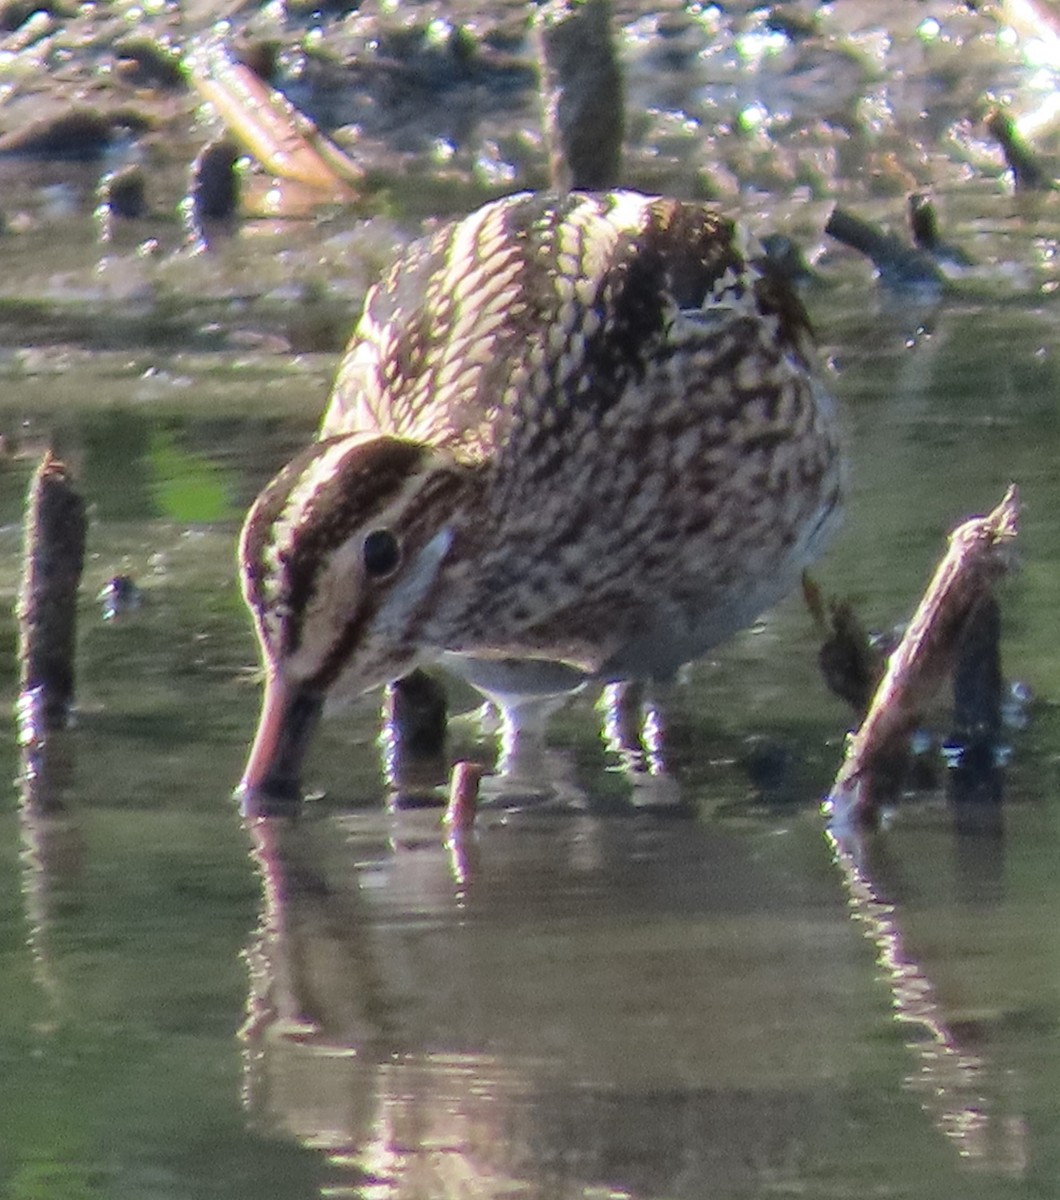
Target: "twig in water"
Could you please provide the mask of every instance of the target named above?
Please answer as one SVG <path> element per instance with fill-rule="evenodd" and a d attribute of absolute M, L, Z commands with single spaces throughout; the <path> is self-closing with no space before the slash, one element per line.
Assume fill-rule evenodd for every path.
<path fill-rule="evenodd" d="M 885 784 L 901 739 L 916 723 L 923 708 L 952 668 L 962 639 L 979 606 L 990 597 L 992 584 L 1009 566 L 1008 548 L 1018 532 L 1019 497 L 1015 485 L 1011 485 L 997 508 L 987 516 L 969 519 L 950 535 L 948 551 L 940 563 L 902 639 L 893 654 L 864 721 L 849 741 L 846 756 L 829 794 L 834 817 L 872 822 L 885 797 Z"/>
<path fill-rule="evenodd" d="M 864 719 L 873 695 L 883 675 L 890 649 L 871 637 L 861 624 L 850 601 L 830 599 L 826 602 L 819 586 L 808 572 L 804 572 L 802 583 L 804 600 L 824 638 L 817 658 L 822 675 L 830 691 L 853 708 L 859 720 Z"/>
<path fill-rule="evenodd" d="M 1003 109 L 997 108 L 988 113 L 986 124 L 989 131 L 999 142 L 1008 168 L 1012 175 L 1014 189 L 1018 192 L 1055 190 L 1057 186 L 1035 153 L 1021 136 L 1011 115 Z"/>
<path fill-rule="evenodd" d="M 945 278 L 933 258 L 921 250 L 908 245 L 894 235 L 836 205 L 825 226 L 825 233 L 869 258 L 875 268 L 880 282 L 888 288 L 939 288 L 945 283 Z"/>
<path fill-rule="evenodd" d="M 479 764 L 468 761 L 460 761 L 454 765 L 450 782 L 449 800 L 443 822 L 450 828 L 456 830 L 469 830 L 474 822 L 477 809 L 479 784 L 482 776 L 482 769 Z"/>

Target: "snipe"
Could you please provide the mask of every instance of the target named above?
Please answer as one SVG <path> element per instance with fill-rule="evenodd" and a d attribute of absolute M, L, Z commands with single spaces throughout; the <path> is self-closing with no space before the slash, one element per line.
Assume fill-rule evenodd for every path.
<path fill-rule="evenodd" d="M 305 745 L 324 698 L 358 693 L 438 660 L 513 709 L 527 695 L 564 692 L 587 680 L 665 677 L 747 624 L 787 592 L 824 543 L 839 508 L 841 471 L 834 407 L 814 371 L 807 318 L 788 286 L 772 275 L 743 230 L 710 206 L 617 191 L 605 194 L 517 195 L 490 204 L 410 246 L 371 292 L 341 366 L 318 440 L 285 468 L 252 505 L 240 544 L 244 591 L 260 636 L 266 681 L 261 721 L 241 785 L 244 793 L 295 794 Z"/>

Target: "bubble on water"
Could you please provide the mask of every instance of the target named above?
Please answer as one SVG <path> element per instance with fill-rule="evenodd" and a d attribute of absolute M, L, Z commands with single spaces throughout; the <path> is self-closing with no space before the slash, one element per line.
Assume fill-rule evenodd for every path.
<path fill-rule="evenodd" d="M 949 770 L 955 770 L 961 766 L 965 753 L 966 748 L 963 743 L 946 741 L 940 747 L 940 754 L 945 767 Z"/>
<path fill-rule="evenodd" d="M 910 735 L 909 744 L 911 753 L 917 756 L 922 756 L 931 752 L 933 744 L 933 737 L 929 730 L 922 729 L 917 729 Z"/>

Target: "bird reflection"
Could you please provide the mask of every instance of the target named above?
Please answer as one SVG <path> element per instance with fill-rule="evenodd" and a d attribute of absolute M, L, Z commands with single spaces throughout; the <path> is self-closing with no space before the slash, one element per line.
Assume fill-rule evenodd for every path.
<path fill-rule="evenodd" d="M 802 841 L 693 823 L 566 811 L 487 812 L 472 830 L 443 832 L 437 809 L 247 818 L 248 847 L 261 881 L 261 914 L 244 956 L 250 981 L 241 1038 L 245 1109 L 256 1128 L 316 1149 L 329 1168 L 324 1194 L 399 1197 L 583 1196 L 593 1188 L 636 1197 L 759 1194 L 767 1187 L 803 1191 L 815 1155 L 833 1171 L 834 1130 L 850 1126 L 849 1104 L 865 1081 L 853 1064 L 865 1046 L 861 990 L 842 981 L 865 976 L 865 958 L 847 934 L 849 919 L 870 939 L 912 1059 L 903 1084 L 942 1136 L 975 1171 L 1021 1178 L 1029 1171 L 1033 1144 L 1021 1097 L 1025 1076 L 947 996 L 947 974 L 960 955 L 917 948 L 917 905 L 899 900 L 913 856 L 891 833 L 863 840 L 833 838 L 831 852 L 849 905 L 840 904 L 815 831 Z M 36 977 L 58 1020 L 70 1008 L 57 983 L 66 968 L 54 930 L 85 861 L 77 822 L 67 813 L 71 745 L 56 735 L 46 757 L 29 757 L 20 786 L 24 837 L 23 886 Z M 1003 867 L 1004 827 L 986 822 L 971 833 L 947 830 L 958 919 L 977 922 L 1011 910 Z M 961 1002 L 965 1013 L 991 1009 L 986 986 Z M 872 1131 L 874 1153 L 902 1138 L 884 1125 Z M 817 848 L 817 869 L 791 869 L 810 845 Z M 911 878 L 920 893 L 934 884 L 922 872 Z"/>
<path fill-rule="evenodd" d="M 416 986 L 415 942 L 372 926 L 359 892 L 382 883 L 371 868 L 337 885 L 324 879 L 321 826 L 306 821 L 263 818 L 248 823 L 253 856 L 263 880 L 263 914 L 247 956 L 251 982 L 246 1019 L 241 1032 L 245 1053 L 245 1102 L 248 1110 L 271 1129 L 281 1128 L 322 1152 L 340 1180 L 361 1196 L 409 1194 L 451 1195 L 461 1179 L 467 1196 L 494 1196 L 494 1187 L 505 1182 L 481 1155 L 493 1137 L 497 1096 L 510 1100 L 524 1089 L 519 1072 L 482 1054 L 412 1052 L 400 1032 L 409 1015 L 401 994 Z M 451 877 L 446 853 L 420 854 L 421 841 L 411 833 L 392 842 L 425 906 L 459 907 L 462 891 L 472 878 L 465 843 L 450 837 Z"/>
<path fill-rule="evenodd" d="M 808 910 L 754 841 L 688 825 L 574 814 L 492 814 L 473 831 L 441 830 L 436 810 L 248 820 L 246 828 L 263 887 L 261 919 L 247 954 L 251 985 L 242 1037 L 246 1107 L 256 1125 L 318 1149 L 330 1168 L 326 1195 L 468 1197 L 520 1194 L 578 1195 L 598 1186 L 628 1196 L 733 1194 L 794 1171 L 807 1144 L 845 1120 L 847 1066 L 860 1019 L 839 987 L 822 1006 L 819 980 L 846 969 L 845 911 L 826 900 Z M 1028 1157 L 1023 1117 L 1002 1098 L 1010 1088 L 981 1047 L 964 1045 L 927 969 L 911 951 L 899 905 L 883 899 L 887 860 L 877 846 L 831 841 L 853 917 L 872 941 L 918 1063 L 905 1082 L 968 1164 L 1018 1176 Z M 671 934 L 681 944 L 677 960 L 663 959 Z M 673 985 L 657 980 L 672 968 Z"/>

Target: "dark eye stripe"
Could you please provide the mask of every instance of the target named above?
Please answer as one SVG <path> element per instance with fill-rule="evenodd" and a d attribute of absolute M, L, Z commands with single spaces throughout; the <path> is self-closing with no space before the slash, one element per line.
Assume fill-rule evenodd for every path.
<path fill-rule="evenodd" d="M 299 648 L 304 611 L 313 594 L 320 569 L 326 565 L 333 551 L 347 540 L 365 518 L 399 494 L 423 457 L 423 447 L 399 439 L 382 437 L 367 444 L 345 436 L 321 440 L 287 466 L 265 490 L 250 514 L 244 534 L 242 550 L 249 602 L 260 612 L 271 607 L 283 612 L 283 646 L 275 649 L 289 654 Z M 290 511 L 291 500 L 304 480 L 311 477 L 316 463 L 344 440 L 350 441 L 350 448 L 305 496 L 297 512 Z M 280 577 L 276 579 L 270 556 L 279 561 Z"/>
<path fill-rule="evenodd" d="M 246 597 L 253 611 L 259 614 L 267 607 L 266 582 L 270 572 L 266 562 L 267 550 L 274 536 L 274 525 L 281 515 L 293 490 L 304 471 L 320 452 L 320 443 L 309 447 L 285 466 L 282 470 L 262 491 L 250 509 L 242 531 L 239 551 L 243 572 Z"/>
<path fill-rule="evenodd" d="M 381 439 L 377 442 L 359 447 L 346 458 L 341 469 L 311 495 L 299 520 L 297 536 L 284 556 L 287 598 L 291 616 L 287 631 L 288 651 L 294 651 L 301 641 L 301 626 L 306 606 L 313 595 L 319 571 L 327 564 L 332 552 L 344 543 L 371 512 L 376 511 L 401 492 L 415 466 L 422 458 L 422 448 L 396 439 Z"/>

